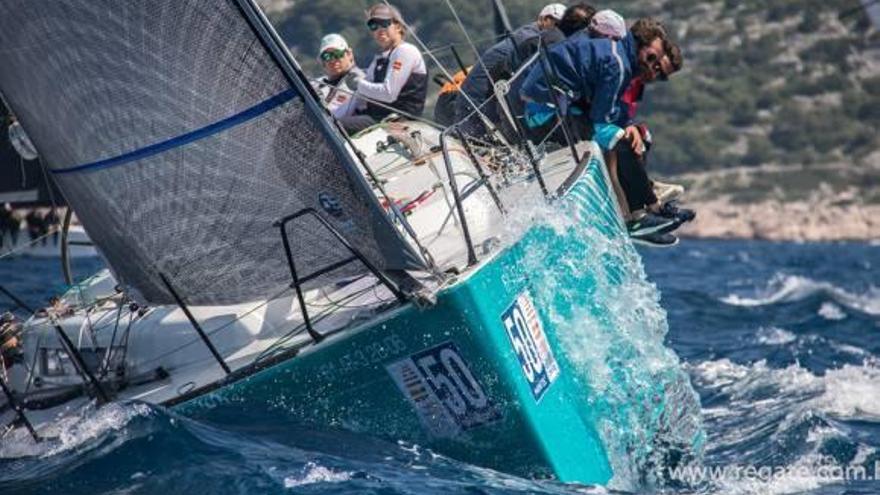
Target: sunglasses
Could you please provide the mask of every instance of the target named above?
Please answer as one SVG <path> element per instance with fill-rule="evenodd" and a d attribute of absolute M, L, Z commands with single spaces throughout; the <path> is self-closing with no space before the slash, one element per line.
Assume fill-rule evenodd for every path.
<path fill-rule="evenodd" d="M 657 75 L 657 79 L 661 81 L 666 81 L 669 79 L 669 75 L 663 69 L 661 61 L 661 57 L 655 53 L 651 52 L 647 54 L 645 59 L 648 65 L 654 70 Z"/>
<path fill-rule="evenodd" d="M 376 31 L 379 29 L 387 29 L 395 22 L 391 19 L 374 19 L 376 18 L 368 20 L 367 25 L 370 31 Z"/>
<path fill-rule="evenodd" d="M 347 50 L 332 49 L 328 49 L 320 54 L 320 59 L 324 62 L 329 62 L 341 59 L 347 54 Z"/>

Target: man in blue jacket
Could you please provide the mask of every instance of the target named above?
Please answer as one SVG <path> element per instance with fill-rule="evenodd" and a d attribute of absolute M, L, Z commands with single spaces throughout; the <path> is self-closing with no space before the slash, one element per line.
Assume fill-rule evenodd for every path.
<path fill-rule="evenodd" d="M 630 120 L 629 114 L 621 104 L 621 98 L 633 77 L 638 75 L 646 83 L 667 79 L 671 71 L 665 31 L 660 23 L 651 19 L 640 19 L 633 25 L 625 38 L 619 41 L 603 38 L 592 38 L 586 33 L 580 33 L 548 49 L 546 67 L 537 66 L 532 69 L 522 87 L 521 95 L 527 103 L 527 123 L 532 126 L 541 126 L 554 116 L 553 106 L 558 106 L 562 113 L 591 124 L 592 137 L 604 152 L 611 152 L 622 141 L 640 155 L 644 147 L 639 130 Z M 640 237 L 661 235 L 677 226 L 674 220 L 660 216 L 654 209 L 660 205 L 641 204 L 638 208 L 632 208 L 639 198 L 629 198 L 628 225 L 632 236 Z"/>

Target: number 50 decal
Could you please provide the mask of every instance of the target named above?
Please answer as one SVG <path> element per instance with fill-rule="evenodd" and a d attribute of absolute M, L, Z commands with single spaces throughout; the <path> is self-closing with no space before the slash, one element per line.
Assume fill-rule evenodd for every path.
<path fill-rule="evenodd" d="M 523 374 L 530 387 L 535 400 L 539 401 L 559 374 L 559 368 L 548 342 L 539 316 L 528 292 L 526 291 L 519 295 L 512 305 L 504 312 L 501 318 L 505 329 L 520 363 Z"/>
<path fill-rule="evenodd" d="M 413 405 L 422 423 L 435 437 L 453 437 L 466 430 L 498 420 L 501 416 L 464 360 L 455 344 L 451 342 L 446 342 L 386 366 L 398 387 L 407 397 Z"/>

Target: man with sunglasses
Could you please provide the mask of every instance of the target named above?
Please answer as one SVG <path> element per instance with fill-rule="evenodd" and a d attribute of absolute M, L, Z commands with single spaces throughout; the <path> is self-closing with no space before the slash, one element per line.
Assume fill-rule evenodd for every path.
<path fill-rule="evenodd" d="M 629 169 L 620 176 L 630 177 L 632 181 L 618 181 L 616 153 L 621 142 L 639 156 L 645 151 L 639 128 L 633 124 L 620 99 L 634 77 L 640 77 L 645 84 L 666 79 L 671 72 L 666 51 L 669 45 L 665 30 L 659 22 L 647 18 L 636 21 L 622 40 L 618 41 L 604 37 L 592 37 L 587 33 L 577 34 L 548 49 L 547 70 L 553 83 L 549 85 L 544 71 L 539 65 L 532 69 L 523 85 L 521 95 L 529 104 L 538 106 L 559 105 L 565 114 L 578 101 L 588 101 L 588 114 L 572 117 L 587 120 L 592 124 L 592 137 L 606 154 L 608 164 L 632 236 L 653 236 L 645 242 L 656 241 L 657 245 L 674 244 L 678 239 L 662 236 L 680 225 L 676 220 L 659 216 L 659 207 L 646 174 Z M 629 194 L 622 193 L 621 186 L 626 186 Z M 631 167 L 632 163 L 627 161 L 626 166 Z"/>
<path fill-rule="evenodd" d="M 381 52 L 375 56 L 367 70 L 366 76 L 356 82 L 357 94 L 366 103 L 353 115 L 341 118 L 340 122 L 349 134 L 354 134 L 367 128 L 394 113 L 399 113 L 404 116 L 421 116 L 427 96 L 428 75 L 425 63 L 421 53 L 417 47 L 405 41 L 406 25 L 398 9 L 385 3 L 373 5 L 367 12 L 367 25 Z"/>
<path fill-rule="evenodd" d="M 353 94 L 358 87 L 348 82 L 365 77 L 363 71 L 356 66 L 352 51 L 346 40 L 341 35 L 333 33 L 323 37 L 320 44 L 319 56 L 325 75 L 321 78 L 312 82 L 323 103 L 334 117 L 339 118 L 353 115 L 357 108 L 357 101 Z"/>

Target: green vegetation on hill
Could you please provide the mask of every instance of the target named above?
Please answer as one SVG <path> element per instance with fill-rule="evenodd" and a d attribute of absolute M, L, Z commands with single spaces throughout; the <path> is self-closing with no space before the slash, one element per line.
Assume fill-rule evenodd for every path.
<path fill-rule="evenodd" d="M 601 8 L 614 8 L 630 19 L 652 15 L 664 21 L 685 52 L 685 70 L 668 82 L 650 87 L 639 117 L 651 125 L 657 143 L 652 165 L 665 174 L 738 166 L 754 166 L 773 163 L 807 165 L 834 162 L 863 164 L 880 146 L 880 36 L 859 8 L 859 0 L 792 0 L 769 2 L 758 0 L 718 0 L 699 3 L 691 0 L 660 0 L 653 2 L 629 0 L 594 4 Z M 341 32 L 354 44 L 361 65 L 367 64 L 374 48 L 364 23 L 364 12 L 370 2 L 363 0 L 301 0 L 285 11 L 273 15 L 273 20 L 301 63 L 311 72 L 318 69 L 314 58 L 319 39 L 324 33 Z M 444 0 L 398 0 L 397 4 L 417 31 L 418 36 L 432 48 L 466 41 Z M 473 40 L 492 38 L 493 20 L 490 0 L 451 0 Z M 544 2 L 509 0 L 504 2 L 515 25 L 530 21 Z M 448 68 L 456 64 L 447 50 L 436 54 Z M 474 58 L 464 43 L 458 48 L 468 63 Z M 482 40 L 481 49 L 490 44 Z"/>

